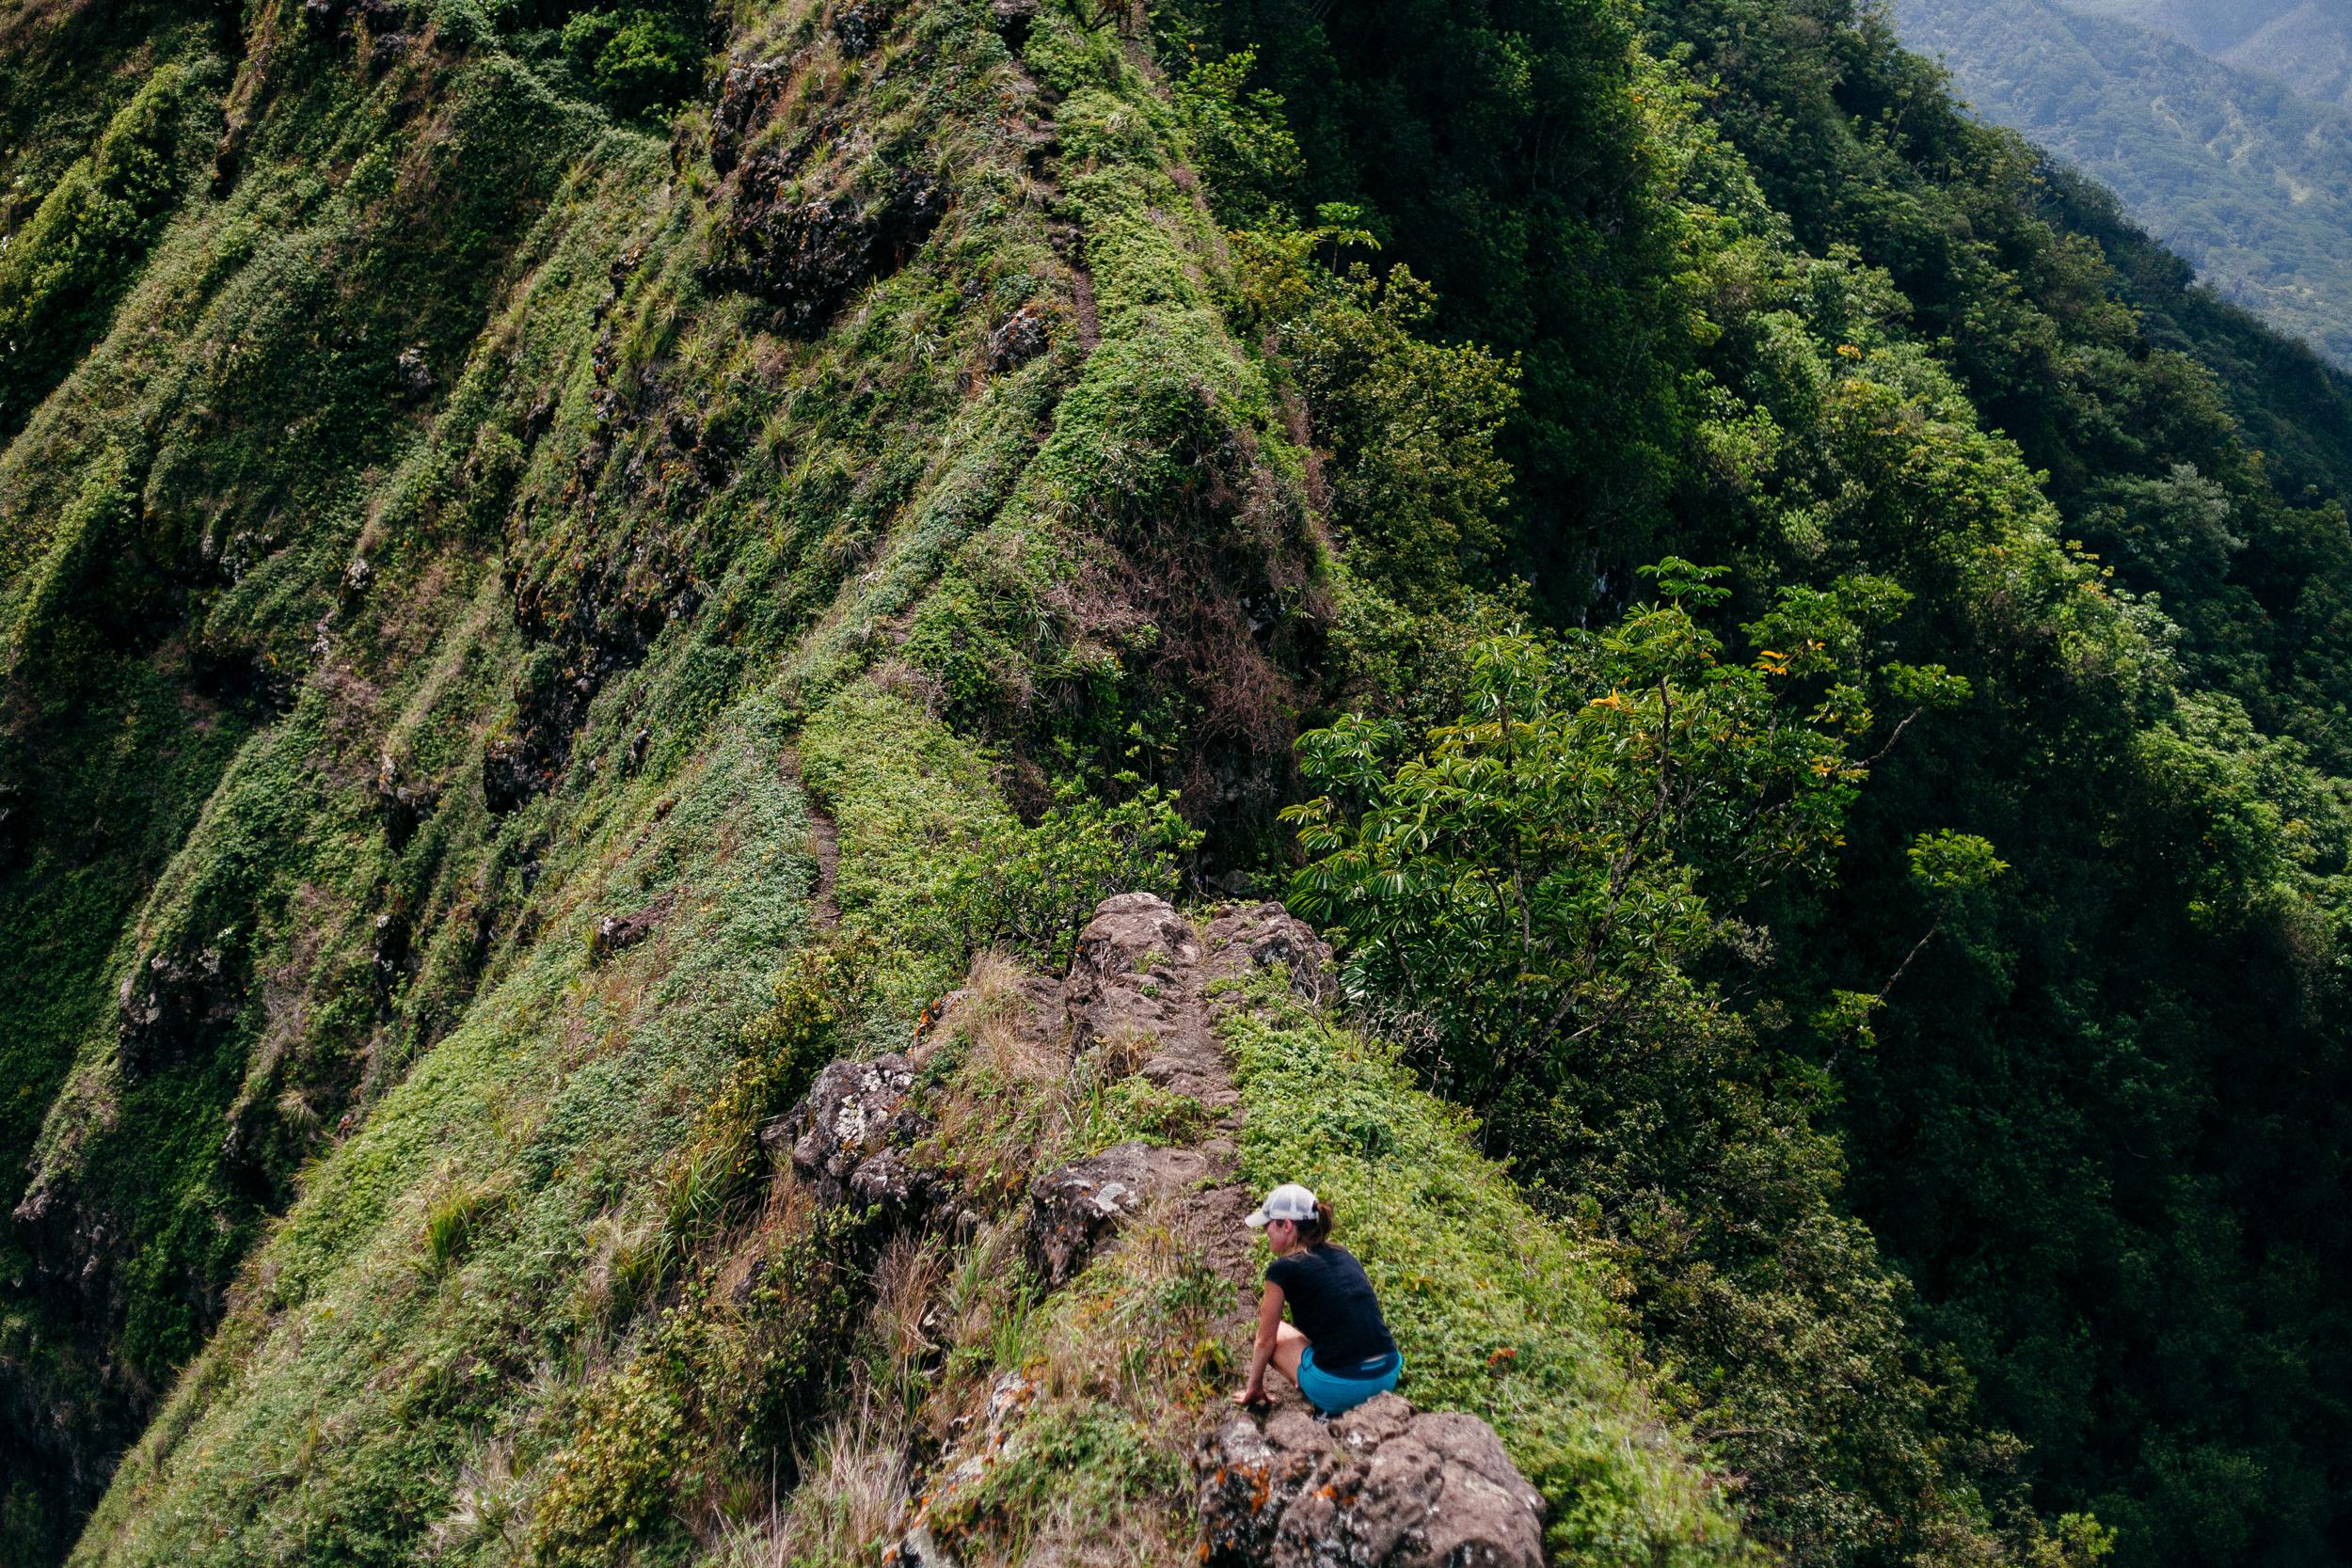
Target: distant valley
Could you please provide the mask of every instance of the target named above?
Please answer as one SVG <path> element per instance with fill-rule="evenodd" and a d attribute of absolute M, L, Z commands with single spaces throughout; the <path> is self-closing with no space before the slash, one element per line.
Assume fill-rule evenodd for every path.
<path fill-rule="evenodd" d="M 2117 192 L 2137 222 L 2189 260 L 2218 293 L 2308 342 L 2340 367 L 2352 364 L 2352 7 L 2328 0 L 1898 0 L 1894 14 L 1908 44 L 1948 64 L 1958 93 L 1988 119 L 2017 130 Z"/>
<path fill-rule="evenodd" d="M 2072 10 L 2132 22 L 2166 34 L 2206 55 L 2241 69 L 2278 77 L 2300 96 L 2352 108 L 2352 7 L 2344 0 L 2068 0 Z"/>

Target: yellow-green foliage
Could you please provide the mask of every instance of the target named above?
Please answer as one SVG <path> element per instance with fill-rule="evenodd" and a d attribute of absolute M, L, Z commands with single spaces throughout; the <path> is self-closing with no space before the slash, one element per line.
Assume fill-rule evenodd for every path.
<path fill-rule="evenodd" d="M 546 1460 L 530 1526 L 530 1555 L 539 1563 L 590 1568 L 697 1516 L 707 1496 L 731 1479 L 760 1480 L 842 1371 L 862 1262 L 861 1215 L 840 1210 L 811 1221 L 803 1207 L 772 1212 L 724 1281 L 716 1268 L 689 1284 L 679 1303 L 664 1312 L 618 1372 L 591 1386 L 570 1423 L 574 1437 Z"/>
<path fill-rule="evenodd" d="M 426 1214 L 424 1240 L 424 1263 L 429 1273 L 442 1273 L 462 1260 L 482 1218 L 485 1200 L 483 1192 L 458 1187 L 433 1201 Z"/>

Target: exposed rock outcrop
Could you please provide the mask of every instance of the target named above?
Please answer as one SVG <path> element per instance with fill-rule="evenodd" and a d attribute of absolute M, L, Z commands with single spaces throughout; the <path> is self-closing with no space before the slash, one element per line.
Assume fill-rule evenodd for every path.
<path fill-rule="evenodd" d="M 1338 990 L 1333 950 L 1305 923 L 1296 919 L 1278 901 L 1229 909 L 1212 919 L 1206 937 L 1205 978 L 1210 982 L 1247 978 L 1257 971 L 1279 967 L 1286 972 L 1291 989 L 1301 997 L 1319 1006 L 1336 1001 Z"/>
<path fill-rule="evenodd" d="M 1082 1052 L 1099 1041 L 1122 1034 L 1155 1038 L 1199 1022 L 1187 1018 L 1183 997 L 1174 994 L 1175 969 L 1197 963 L 1200 947 L 1189 922 L 1163 898 L 1150 893 L 1129 893 L 1104 900 L 1081 934 L 1063 994 L 1075 1049 Z"/>
<path fill-rule="evenodd" d="M 375 785 L 375 801 L 383 822 L 388 843 L 396 853 L 405 848 L 418 829 L 440 804 L 439 791 L 432 784 L 408 777 L 399 759 L 388 751 L 381 757 Z"/>
<path fill-rule="evenodd" d="M 710 119 L 711 164 L 721 177 L 734 172 L 748 136 L 763 122 L 783 95 L 791 79 L 790 62 L 783 60 L 730 60 L 723 76 L 720 95 Z"/>
<path fill-rule="evenodd" d="M 896 1543 L 884 1549 L 882 1560 L 892 1568 L 955 1568 L 956 1558 L 935 1534 L 929 1518 L 930 1509 L 948 1513 L 968 1495 L 980 1487 L 1038 1396 L 1038 1385 L 1019 1372 L 1005 1372 L 994 1381 L 979 1420 L 970 1424 L 941 1458 L 941 1467 L 928 1492 L 928 1507 Z"/>
<path fill-rule="evenodd" d="M 1153 1192 L 1177 1191 L 1212 1177 L 1213 1158 L 1200 1150 L 1138 1144 L 1122 1144 L 1037 1179 L 1031 1186 L 1026 1225 L 1029 1251 L 1042 1280 L 1057 1287 L 1074 1275 L 1101 1243 Z"/>
<path fill-rule="evenodd" d="M 888 7 L 867 0 L 850 0 L 834 12 L 832 29 L 842 53 L 850 56 L 866 54 L 879 42 L 890 21 Z"/>
<path fill-rule="evenodd" d="M 728 260 L 718 271 L 724 281 L 771 302 L 778 329 L 803 338 L 819 333 L 852 293 L 868 281 L 897 271 L 934 228 L 945 211 L 945 198 L 935 180 L 917 171 L 871 169 L 869 182 L 828 197 L 801 196 L 794 184 L 797 157 L 756 153 L 745 159 L 724 230 Z"/>
<path fill-rule="evenodd" d="M 906 1150 L 930 1131 L 930 1124 L 910 1101 L 915 1070 L 903 1055 L 894 1053 L 863 1062 L 836 1062 L 820 1072 L 804 1099 L 792 1111 L 762 1132 L 762 1142 L 774 1157 L 788 1149 L 788 1161 L 822 1204 L 833 1205 L 853 1202 L 900 1215 L 924 1206 L 931 1195 L 932 1177 L 907 1157 Z"/>
<path fill-rule="evenodd" d="M 591 938 L 591 961 L 600 961 L 626 951 L 641 943 L 663 924 L 671 912 L 673 898 L 667 895 L 628 915 L 605 915 L 598 918 Z"/>
<path fill-rule="evenodd" d="M 134 970 L 121 983 L 118 995 L 117 1031 L 120 1064 L 125 1077 L 135 1082 L 163 1068 L 192 1058 L 213 1037 L 214 1032 L 234 1019 L 244 1001 L 240 977 L 223 947 L 230 932 L 213 942 L 151 957 L 143 967 Z"/>
<path fill-rule="evenodd" d="M 1238 1416 L 1202 1441 L 1199 1455 L 1205 1561 L 1213 1568 L 1536 1568 L 1543 1562 L 1544 1498 L 1515 1468 L 1491 1428 L 1471 1416 L 1452 1412 L 1419 1413 L 1398 1395 L 1385 1394 L 1327 1423 L 1295 1405 L 1279 1408 L 1263 1422 Z"/>
<path fill-rule="evenodd" d="M 992 332 L 990 342 L 990 367 L 1000 372 L 1014 368 L 1043 353 L 1052 341 L 1051 314 L 1042 303 L 1033 300 L 1024 305 Z"/>
<path fill-rule="evenodd" d="M 1189 1098 L 1220 1116 L 1235 1109 L 1240 1101 L 1214 1034 L 1202 990 L 1202 944 L 1191 923 L 1157 895 L 1136 892 L 1104 900 L 1081 936 L 1064 994 L 1074 1052 L 1132 1053 L 1135 1069 L 1153 1085 Z"/>
<path fill-rule="evenodd" d="M 991 0 L 992 20 L 1012 51 L 1017 55 L 1021 52 L 1041 7 L 1041 0 Z"/>

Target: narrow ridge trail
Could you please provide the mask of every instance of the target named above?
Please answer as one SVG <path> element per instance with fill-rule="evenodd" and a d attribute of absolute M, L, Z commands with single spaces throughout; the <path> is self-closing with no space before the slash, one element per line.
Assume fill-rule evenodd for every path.
<path fill-rule="evenodd" d="M 1218 1301 L 1209 1330 L 1237 1360 L 1248 1357 L 1261 1263 L 1246 1219 L 1255 1196 L 1240 1179 L 1244 1097 L 1218 1025 L 1251 998 L 1258 974 L 1280 970 L 1295 994 L 1320 1005 L 1334 993 L 1330 948 L 1278 904 L 1223 907 L 1196 922 L 1152 894 L 1127 894 L 1104 901 L 1081 936 L 1070 974 L 1060 983 L 1034 975 L 956 992 L 935 1030 L 949 1037 L 985 1007 L 1034 1060 L 1057 1058 L 1065 1074 L 1099 1083 L 1134 1078 L 1199 1107 L 1201 1135 L 1188 1143 L 1129 1139 L 1037 1175 L 1027 1185 L 1021 1243 L 1044 1292 L 1087 1298 L 1093 1271 L 1151 1273 L 1150 1252 L 1216 1282 Z M 1540 1563 L 1545 1501 L 1512 1465 L 1491 1428 L 1466 1414 L 1422 1413 L 1391 1394 L 1334 1420 L 1319 1417 L 1278 1370 L 1263 1413 L 1236 1413 L 1213 1393 L 1192 1441 L 1198 1559 L 1232 1568 L 1332 1561 L 1412 1568 L 1441 1563 Z M 965 1560 L 961 1539 L 988 1511 L 992 1480 L 1017 1451 L 1055 1374 L 1025 1366 L 1001 1367 L 977 1403 L 940 1423 L 957 1435 L 910 1475 L 909 1500 L 887 1561 L 940 1568 Z M 908 1164 L 891 1140 L 915 1134 L 919 1045 L 914 1054 L 835 1065 L 794 1118 L 794 1164 L 832 1191 L 904 1213 L 911 1204 Z M 1136 1348 L 1105 1342 L 1100 1354 L 1111 1360 Z M 1095 1560 L 1048 1555 L 1021 1560 Z"/>

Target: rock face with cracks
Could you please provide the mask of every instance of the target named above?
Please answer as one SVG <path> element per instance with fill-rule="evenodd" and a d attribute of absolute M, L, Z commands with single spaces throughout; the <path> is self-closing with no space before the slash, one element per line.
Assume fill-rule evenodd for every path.
<path fill-rule="evenodd" d="M 1257 971 L 1279 967 L 1285 971 L 1292 990 L 1303 999 L 1320 1006 L 1334 1002 L 1338 993 L 1333 951 L 1310 926 L 1291 915 L 1279 902 L 1232 908 L 1214 918 L 1207 931 L 1207 980 L 1242 979 Z"/>
<path fill-rule="evenodd" d="M 1202 1442 L 1199 1456 L 1205 1561 L 1215 1568 L 1535 1568 L 1543 1562 L 1544 1498 L 1514 1467 L 1490 1426 L 1454 1411 L 1419 1413 L 1399 1395 L 1385 1394 L 1327 1423 L 1295 1405 L 1279 1408 L 1263 1421 L 1237 1416 Z"/>
<path fill-rule="evenodd" d="M 1233 1111 L 1240 1101 L 1212 1029 L 1202 991 L 1210 976 L 1203 972 L 1203 944 L 1191 924 L 1164 900 L 1150 894 L 1127 894 L 1103 901 L 1081 936 L 1064 995 L 1073 1052 L 1100 1051 L 1124 1055 L 1150 1084 L 1191 1099 L 1218 1116 Z"/>
<path fill-rule="evenodd" d="M 117 1025 L 120 1058 L 125 1075 L 136 1081 L 162 1066 L 191 1058 L 210 1033 L 233 1018 L 241 1001 L 234 973 L 218 945 L 207 944 L 195 952 L 157 954 L 123 980 L 119 988 Z"/>
<path fill-rule="evenodd" d="M 791 1112 L 763 1132 L 761 1140 L 773 1155 L 788 1149 L 789 1162 L 820 1203 L 830 1206 L 851 1201 L 895 1212 L 921 1207 L 929 1195 L 930 1176 L 904 1157 L 904 1150 L 929 1131 L 929 1124 L 909 1101 L 915 1072 L 904 1056 L 892 1053 L 870 1060 L 835 1062 L 820 1072 L 806 1097 Z"/>

